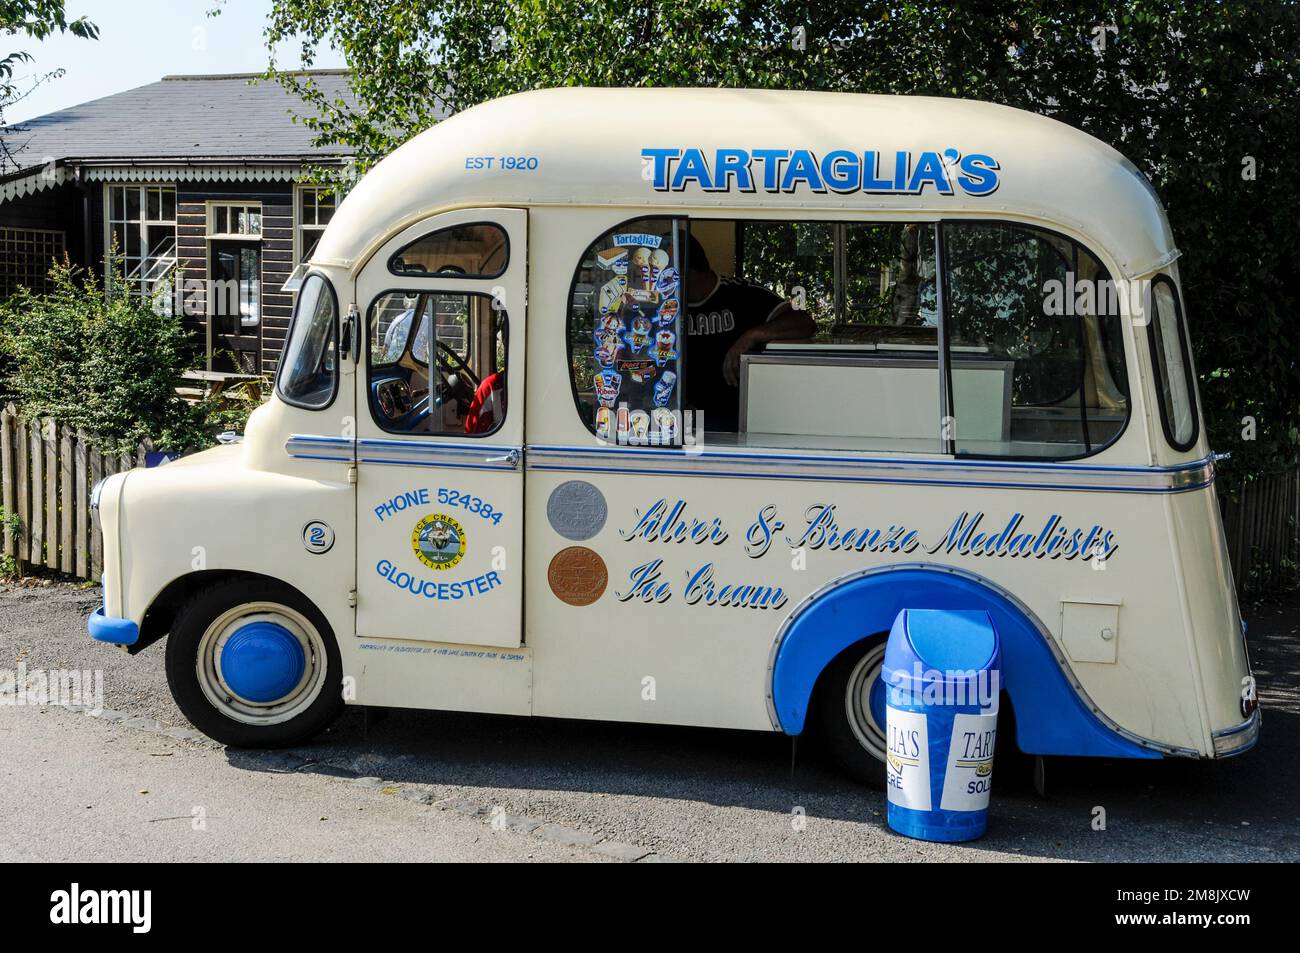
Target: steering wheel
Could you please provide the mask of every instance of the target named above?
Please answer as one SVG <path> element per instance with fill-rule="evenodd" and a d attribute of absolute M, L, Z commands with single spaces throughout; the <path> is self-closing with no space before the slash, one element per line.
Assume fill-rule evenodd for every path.
<path fill-rule="evenodd" d="M 461 407 L 468 407 L 481 382 L 479 378 L 468 365 L 453 349 L 441 341 L 435 343 L 438 369 L 453 377 L 455 382 L 450 383 L 439 373 L 434 390 L 426 392 L 417 400 L 394 423 L 402 429 L 412 429 L 450 400 L 455 400 Z"/>
<path fill-rule="evenodd" d="M 436 341 L 439 365 L 443 365 L 456 376 L 458 380 L 468 391 L 471 398 L 481 384 L 481 380 L 463 359 L 448 345 L 442 341 Z"/>

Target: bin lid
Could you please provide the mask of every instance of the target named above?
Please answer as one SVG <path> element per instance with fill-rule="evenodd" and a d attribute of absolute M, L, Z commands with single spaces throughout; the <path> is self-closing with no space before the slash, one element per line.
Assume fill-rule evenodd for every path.
<path fill-rule="evenodd" d="M 996 669 L 1000 668 L 1000 647 L 998 633 L 989 612 L 981 610 L 924 609 L 903 609 L 896 618 L 887 643 L 882 673 L 887 684 L 897 684 L 895 673 L 908 682 L 912 680 L 918 667 L 921 671 L 940 673 L 924 681 L 954 680 L 963 677 L 955 674 Z"/>

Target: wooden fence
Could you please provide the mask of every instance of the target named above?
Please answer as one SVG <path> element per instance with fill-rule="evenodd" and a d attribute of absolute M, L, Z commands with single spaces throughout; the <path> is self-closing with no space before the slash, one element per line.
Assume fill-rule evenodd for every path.
<path fill-rule="evenodd" d="M 1261 595 L 1272 589 L 1294 583 L 1300 572 L 1300 466 L 1295 466 L 1250 480 L 1228 499 L 1227 487 L 1220 490 L 1227 547 L 1239 592 L 1244 595 Z"/>
<path fill-rule="evenodd" d="M 133 455 L 107 455 L 94 449 L 84 434 L 48 418 L 23 421 L 12 403 L 0 411 L 0 479 L 3 513 L 3 554 L 13 559 L 21 571 L 40 566 L 82 579 L 98 580 L 102 572 L 102 540 L 96 514 L 90 510 L 90 490 L 96 482 L 107 475 L 142 465 L 151 446 L 143 443 Z"/>

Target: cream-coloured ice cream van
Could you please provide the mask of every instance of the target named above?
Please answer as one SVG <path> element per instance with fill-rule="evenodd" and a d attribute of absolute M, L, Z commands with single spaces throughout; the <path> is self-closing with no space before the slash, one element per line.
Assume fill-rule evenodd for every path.
<path fill-rule="evenodd" d="M 1187 339 L 1175 246 L 1160 204 L 1144 175 L 1110 147 L 1064 124 L 1010 108 L 958 100 L 711 89 L 562 89 L 511 96 L 459 113 L 397 149 L 352 189 L 294 281 L 296 306 L 271 400 L 251 417 L 241 443 L 105 479 L 95 493 L 105 541 L 104 605 L 89 622 L 94 637 L 136 650 L 168 635 L 167 672 L 178 704 L 200 730 L 230 745 L 288 745 L 321 730 L 346 703 L 821 734 L 853 774 L 871 777 L 884 757 L 882 641 L 902 608 L 986 609 L 1002 639 L 1002 699 L 1024 753 L 1115 757 L 1223 757 L 1251 747 L 1260 726 Z"/>

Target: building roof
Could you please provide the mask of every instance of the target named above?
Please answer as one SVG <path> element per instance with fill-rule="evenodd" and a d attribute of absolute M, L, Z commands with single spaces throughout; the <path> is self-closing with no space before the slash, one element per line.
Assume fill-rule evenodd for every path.
<path fill-rule="evenodd" d="M 167 75 L 159 81 L 5 127 L 3 134 L 22 169 L 40 166 L 52 160 L 201 160 L 318 158 L 348 154 L 343 148 L 313 146 L 312 133 L 292 116 L 308 109 L 274 80 L 261 80 L 259 74 Z M 331 99 L 353 100 L 345 70 L 316 70 L 303 72 Z"/>
<path fill-rule="evenodd" d="M 396 231 L 442 209 L 481 206 L 567 205 L 681 214 L 763 213 L 776 209 L 796 210 L 804 217 L 866 213 L 875 217 L 927 221 L 943 217 L 1009 219 L 1040 223 L 1075 236 L 1095 251 L 1112 257 L 1122 277 L 1138 277 L 1171 262 L 1177 255 L 1162 207 L 1143 173 L 1113 148 L 1065 123 L 1010 107 L 960 99 L 734 89 L 636 88 L 560 88 L 510 95 L 461 112 L 407 141 L 369 171 L 342 202 L 313 256 L 318 263 L 357 269 Z"/>

